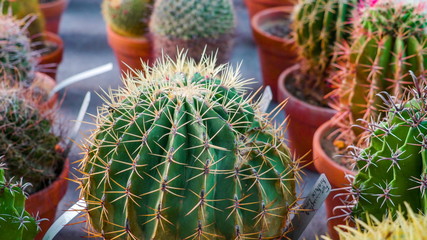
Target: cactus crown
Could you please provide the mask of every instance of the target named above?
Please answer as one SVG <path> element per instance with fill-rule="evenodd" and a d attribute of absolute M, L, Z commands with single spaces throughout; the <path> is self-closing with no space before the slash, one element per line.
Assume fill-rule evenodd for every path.
<path fill-rule="evenodd" d="M 208 0 L 158 0 L 155 3 L 150 25 L 150 31 L 158 35 L 165 36 L 172 39 L 181 39 L 186 40 L 200 38 L 216 38 L 221 35 L 234 33 L 235 25 L 235 18 L 233 4 L 231 0 L 218 0 L 214 1 Z"/>
<path fill-rule="evenodd" d="M 39 230 L 39 221 L 31 217 L 29 213 L 25 211 L 25 200 L 26 198 L 24 190 L 28 185 L 21 182 L 13 183 L 11 179 L 7 180 L 4 165 L 0 165 L 0 234 L 0 238 L 2 239 L 33 240 Z"/>
<path fill-rule="evenodd" d="M 242 97 L 248 86 L 248 81 L 240 79 L 240 75 L 226 65 L 217 66 L 214 59 L 202 57 L 202 61 L 198 64 L 180 54 L 176 62 L 165 57 L 152 68 L 144 67 L 145 73 L 139 73 L 137 77 L 128 77 L 124 79 L 125 88 L 115 92 L 100 110 L 97 119 L 97 128 L 93 133 L 86 148 L 86 155 L 81 161 L 82 178 L 76 181 L 81 184 L 81 195 L 88 204 L 88 215 L 91 225 L 99 232 L 93 235 L 111 239 L 120 236 L 141 239 L 181 239 L 196 238 L 215 239 L 219 237 L 229 239 L 248 237 L 272 238 L 281 236 L 296 201 L 295 184 L 299 177 L 297 163 L 292 160 L 284 143 L 284 134 L 281 127 L 274 127 L 264 113 L 259 113 L 259 107 L 252 99 Z"/>
<path fill-rule="evenodd" d="M 58 169 L 62 168 L 64 157 L 57 151 L 56 147 L 60 142 L 60 137 L 52 133 L 53 116 L 53 112 L 42 112 L 38 110 L 39 107 L 36 99 L 28 99 L 29 93 L 19 88 L 12 88 L 8 89 L 2 88 L 0 92 L 0 155 L 4 156 L 3 162 L 8 166 L 9 170 L 6 174 L 11 174 L 7 177 L 13 176 L 22 178 L 33 186 L 29 188 L 31 193 L 42 189 L 47 186 L 57 178 Z"/>
<path fill-rule="evenodd" d="M 102 10 L 104 18 L 113 31 L 121 35 L 125 36 L 136 37 L 145 35 L 148 31 L 148 24 L 152 11 L 152 7 L 154 0 L 104 0 L 102 6 Z"/>

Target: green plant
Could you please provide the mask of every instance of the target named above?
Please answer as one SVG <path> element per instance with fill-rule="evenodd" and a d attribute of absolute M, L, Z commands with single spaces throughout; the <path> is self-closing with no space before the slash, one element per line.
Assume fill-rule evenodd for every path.
<path fill-rule="evenodd" d="M 0 75 L 7 79 L 16 82 L 21 82 L 28 84 L 35 78 L 35 67 L 36 63 L 35 54 L 32 50 L 30 40 L 26 35 L 25 29 L 22 28 L 26 23 L 25 21 L 16 19 L 12 16 L 7 14 L 8 15 L 0 15 Z"/>
<path fill-rule="evenodd" d="M 250 98 L 242 97 L 248 87 L 248 81 L 240 79 L 239 73 L 225 65 L 217 66 L 214 58 L 202 57 L 200 64 L 179 53 L 177 61 L 164 57 L 152 68 L 144 65 L 144 73 L 140 72 L 137 77 L 124 78 L 125 87 L 112 94 L 106 104 L 100 108 L 96 121 L 97 128 L 92 134 L 85 147 L 86 153 L 80 164 L 83 177 L 77 180 L 81 185 L 81 196 L 87 202 L 89 223 L 99 232 L 92 235 L 109 239 L 182 239 L 203 238 L 207 239 L 264 238 L 281 237 L 296 202 L 295 185 L 299 177 L 298 163 L 292 160 L 286 146 L 282 125 L 274 127 L 266 114 L 261 114 L 257 103 Z"/>
<path fill-rule="evenodd" d="M 148 31 L 148 24 L 151 13 L 154 0 L 104 0 L 102 6 L 103 14 L 104 18 L 113 31 L 123 36 L 136 37 L 145 35 Z"/>
<path fill-rule="evenodd" d="M 345 142 L 350 144 L 363 141 L 363 128 L 351 128 L 355 123 L 366 127 L 366 122 L 381 117 L 380 108 L 381 99 L 376 94 L 380 92 L 385 91 L 394 96 L 401 97 L 405 87 L 412 83 L 408 70 L 411 70 L 422 79 L 426 78 L 427 57 L 427 41 L 426 32 L 427 18 L 422 6 L 412 3 L 400 3 L 384 0 L 363 9 L 360 18 L 355 20 L 355 27 L 354 38 L 351 45 L 341 50 L 345 53 L 341 58 L 340 71 L 334 75 L 333 81 L 337 90 L 335 94 L 339 100 L 337 108 L 340 113 L 339 118 L 341 130 L 341 136 Z"/>
<path fill-rule="evenodd" d="M 62 168 L 64 158 L 61 153 L 57 151 L 57 146 L 60 142 L 61 138 L 52 132 L 54 117 L 53 112 L 39 111 L 38 99 L 31 98 L 32 93 L 28 90 L 24 90 L 20 88 L 5 88 L 3 85 L 0 89 L 0 156 L 4 156 L 3 162 L 8 166 L 8 177 L 13 176 L 24 179 L 25 182 L 31 182 L 30 193 L 40 190 L 47 186 L 57 178 L 58 169 Z"/>
<path fill-rule="evenodd" d="M 351 20 L 353 10 L 357 4 L 357 0 L 300 0 L 293 13 L 293 34 L 297 47 L 303 75 L 297 83 L 302 91 L 308 91 L 310 95 L 319 95 L 318 100 L 323 102 L 325 94 L 329 91 L 326 80 L 328 72 L 333 64 L 338 49 L 337 44 L 343 44 L 349 40 L 352 27 Z M 320 91 L 320 93 L 313 92 L 313 86 L 316 91 Z"/>
<path fill-rule="evenodd" d="M 25 200 L 26 198 L 24 190 L 28 185 L 21 182 L 13 183 L 11 178 L 9 181 L 5 176 L 5 170 L 2 164 L 0 167 L 0 238 L 4 240 L 33 240 L 39 230 L 39 221 L 31 217 L 29 213 L 25 211 Z"/>

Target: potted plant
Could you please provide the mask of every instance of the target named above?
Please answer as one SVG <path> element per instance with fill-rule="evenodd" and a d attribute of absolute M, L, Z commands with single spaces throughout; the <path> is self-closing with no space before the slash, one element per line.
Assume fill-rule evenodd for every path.
<path fill-rule="evenodd" d="M 41 12 L 43 13 L 44 17 L 46 20 L 46 30 L 53 33 L 58 34 L 60 23 L 60 22 L 62 15 L 66 8 L 68 3 L 68 0 L 39 0 Z"/>
<path fill-rule="evenodd" d="M 384 115 L 381 106 L 381 97 L 377 94 L 384 91 L 397 98 L 403 98 L 405 86 L 411 85 L 412 81 L 408 70 L 412 70 L 421 82 L 426 78 L 425 71 L 426 67 L 423 54 L 426 50 L 424 44 L 426 37 L 425 31 L 427 18 L 421 7 L 414 3 L 399 4 L 389 1 L 382 1 L 362 9 L 363 14 L 354 23 L 355 27 L 352 44 L 343 48 L 344 55 L 340 56 L 338 62 L 341 70 L 335 73 L 333 78 L 336 89 L 333 94 L 337 96 L 337 102 L 335 106 L 338 112 L 331 121 L 327 122 L 318 129 L 313 140 L 314 162 L 319 172 L 325 173 L 336 189 L 351 185 L 351 180 L 342 177 L 347 173 L 351 172 L 349 167 L 336 168 L 337 165 L 344 166 L 348 159 L 334 156 L 338 154 L 346 156 L 348 146 L 355 145 L 362 149 L 367 143 L 366 138 L 372 125 L 368 124 L 371 119 L 381 119 Z M 332 211 L 338 202 L 341 206 L 344 199 L 342 195 L 331 194 L 330 199 L 335 198 L 335 203 L 327 202 L 327 209 L 328 217 L 339 216 Z M 333 228 L 330 221 L 328 226 L 331 233 Z M 335 222 L 339 222 L 340 218 L 335 218 Z M 333 174 L 330 169 L 336 169 Z"/>
<path fill-rule="evenodd" d="M 159 59 L 164 53 L 174 59 L 177 54 L 177 49 L 181 50 L 184 49 L 188 51 L 188 56 L 198 61 L 205 51 L 207 54 L 216 53 L 218 61 L 221 64 L 228 62 L 232 49 L 236 24 L 233 3 L 231 0 L 220 0 L 216 1 L 204 0 L 194 0 L 190 1 L 186 0 L 157 0 L 155 4 L 150 24 L 150 33 L 152 34 L 154 46 L 154 56 Z"/>
<path fill-rule="evenodd" d="M 8 14 L 10 8 L 14 16 L 15 16 L 19 19 L 23 19 L 29 22 L 28 31 L 32 41 L 32 49 L 39 51 L 39 66 L 40 70 L 55 79 L 56 77 L 56 72 L 59 65 L 62 60 L 63 48 L 63 43 L 60 37 L 56 34 L 45 31 L 45 22 L 39 6 L 38 0 L 1 0 L 0 3 L 3 3 L 2 14 Z"/>
<path fill-rule="evenodd" d="M 299 156 L 305 156 L 306 162 L 312 162 L 312 157 L 311 150 L 314 132 L 323 123 L 333 117 L 335 111 L 329 107 L 329 102 L 326 96 L 332 90 L 327 81 L 330 72 L 333 68 L 336 57 L 337 44 L 343 44 L 350 39 L 348 32 L 351 28 L 350 22 L 352 10 L 356 1 L 333 0 L 333 1 L 322 0 L 318 1 L 302 0 L 294 9 L 292 27 L 292 35 L 296 45 L 299 64 L 283 71 L 278 78 L 278 82 L 277 95 L 279 100 L 287 99 L 291 102 L 285 106 L 285 111 L 289 119 L 289 137 L 291 144 L 291 150 Z M 315 170 L 312 163 L 307 167 L 312 170 Z M 320 16 L 324 16 L 330 21 L 324 21 Z"/>
<path fill-rule="evenodd" d="M 9 168 L 6 175 L 9 178 L 13 176 L 31 184 L 26 189 L 30 195 L 26 203 L 26 210 L 32 215 L 37 215 L 41 218 L 45 218 L 49 220 L 40 223 L 41 231 L 36 238 L 40 240 L 42 235 L 53 222 L 58 204 L 65 193 L 67 188 L 67 182 L 65 178 L 68 174 L 68 164 L 60 148 L 61 136 L 53 132 L 53 124 L 55 120 L 55 111 L 49 110 L 40 110 L 40 96 L 36 93 L 31 92 L 26 89 L 2 84 L 0 91 L 0 130 L 0 156 L 3 156 L 1 162 Z"/>
<path fill-rule="evenodd" d="M 102 10 L 104 18 L 107 24 L 107 32 L 108 42 L 115 54 L 120 66 L 121 71 L 128 71 L 130 66 L 131 69 L 139 69 L 141 65 L 141 61 L 148 62 L 152 59 L 152 43 L 148 34 L 148 23 L 151 15 L 153 0 L 126 0 L 120 1 L 108 0 L 104 0 L 102 4 Z"/>
<path fill-rule="evenodd" d="M 269 8 L 272 8 L 284 6 L 290 6 L 294 5 L 297 1 L 298 0 L 244 0 L 245 4 L 248 10 L 250 19 L 257 14 L 257 13 Z"/>
<path fill-rule="evenodd" d="M 216 66 L 215 58 L 204 58 L 198 63 L 179 54 L 176 62 L 167 57 L 163 58 L 152 67 L 144 66 L 145 75 L 124 78 L 124 87 L 111 97 L 114 102 L 104 104 L 96 120 L 98 125 L 85 146 L 86 153 L 80 164 L 83 176 L 79 179 L 82 199 L 87 203 L 87 217 L 92 229 L 91 235 L 107 238 L 136 238 L 181 239 L 199 237 L 233 239 L 242 237 L 269 238 L 278 238 L 286 234 L 284 228 L 296 202 L 295 184 L 299 177 L 299 167 L 292 159 L 286 146 L 283 129 L 274 127 L 268 116 L 260 112 L 260 106 L 254 101 L 245 99 L 242 95 L 246 93 L 247 81 L 239 78 L 239 74 L 226 65 Z"/>

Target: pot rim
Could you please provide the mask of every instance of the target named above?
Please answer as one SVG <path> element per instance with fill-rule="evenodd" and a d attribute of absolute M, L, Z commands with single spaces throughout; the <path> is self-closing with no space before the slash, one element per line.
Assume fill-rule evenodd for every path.
<path fill-rule="evenodd" d="M 293 44 L 293 41 L 294 42 L 292 38 L 282 38 L 272 35 L 268 34 L 264 31 L 261 28 L 262 22 L 269 20 L 269 16 L 278 13 L 283 13 L 287 15 L 288 15 L 290 19 L 292 14 L 293 8 L 293 6 L 281 6 L 279 7 L 269 8 L 261 11 L 255 14 L 250 21 L 252 29 L 260 35 L 265 38 L 268 38 L 273 40 L 273 41 L 286 43 L 287 44 Z"/>
<path fill-rule="evenodd" d="M 42 34 L 46 37 L 46 41 L 52 43 L 53 43 L 57 46 L 55 50 L 51 52 L 47 53 L 41 53 L 39 58 L 40 58 L 41 61 L 48 59 L 53 58 L 57 56 L 61 56 L 61 60 L 64 47 L 64 45 L 63 41 L 59 35 L 52 32 L 46 31 Z"/>
<path fill-rule="evenodd" d="M 40 7 L 42 10 L 52 8 L 58 8 L 66 5 L 67 3 L 68 5 L 68 0 L 55 0 L 55 1 L 44 3 L 40 3 Z M 65 10 L 65 7 L 64 8 Z"/>

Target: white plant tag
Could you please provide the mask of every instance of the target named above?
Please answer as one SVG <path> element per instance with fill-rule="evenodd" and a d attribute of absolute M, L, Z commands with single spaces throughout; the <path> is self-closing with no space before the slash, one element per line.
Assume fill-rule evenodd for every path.
<path fill-rule="evenodd" d="M 112 70 L 113 69 L 113 65 L 112 63 L 108 63 L 108 64 L 103 65 L 72 76 L 62 81 L 54 87 L 52 91 L 50 92 L 49 97 L 53 96 L 55 93 L 68 86 L 74 83 L 93 77 L 98 75 Z"/>
<path fill-rule="evenodd" d="M 267 86 L 264 91 L 263 95 L 260 101 L 260 110 L 264 113 L 266 113 L 270 104 L 272 100 L 273 96 L 270 86 Z"/>
<path fill-rule="evenodd" d="M 292 220 L 292 225 L 295 229 L 286 236 L 292 239 L 298 240 L 318 210 L 326 199 L 330 192 L 331 192 L 332 188 L 328 180 L 325 175 L 326 174 L 321 174 L 308 195 L 305 199 L 300 209 L 306 210 L 294 216 Z"/>
<path fill-rule="evenodd" d="M 80 200 L 76 203 L 61 215 L 51 226 L 46 233 L 43 238 L 43 240 L 53 240 L 56 235 L 62 230 L 62 228 L 66 225 L 74 218 L 79 214 L 86 209 L 86 203 L 84 200 Z"/>

